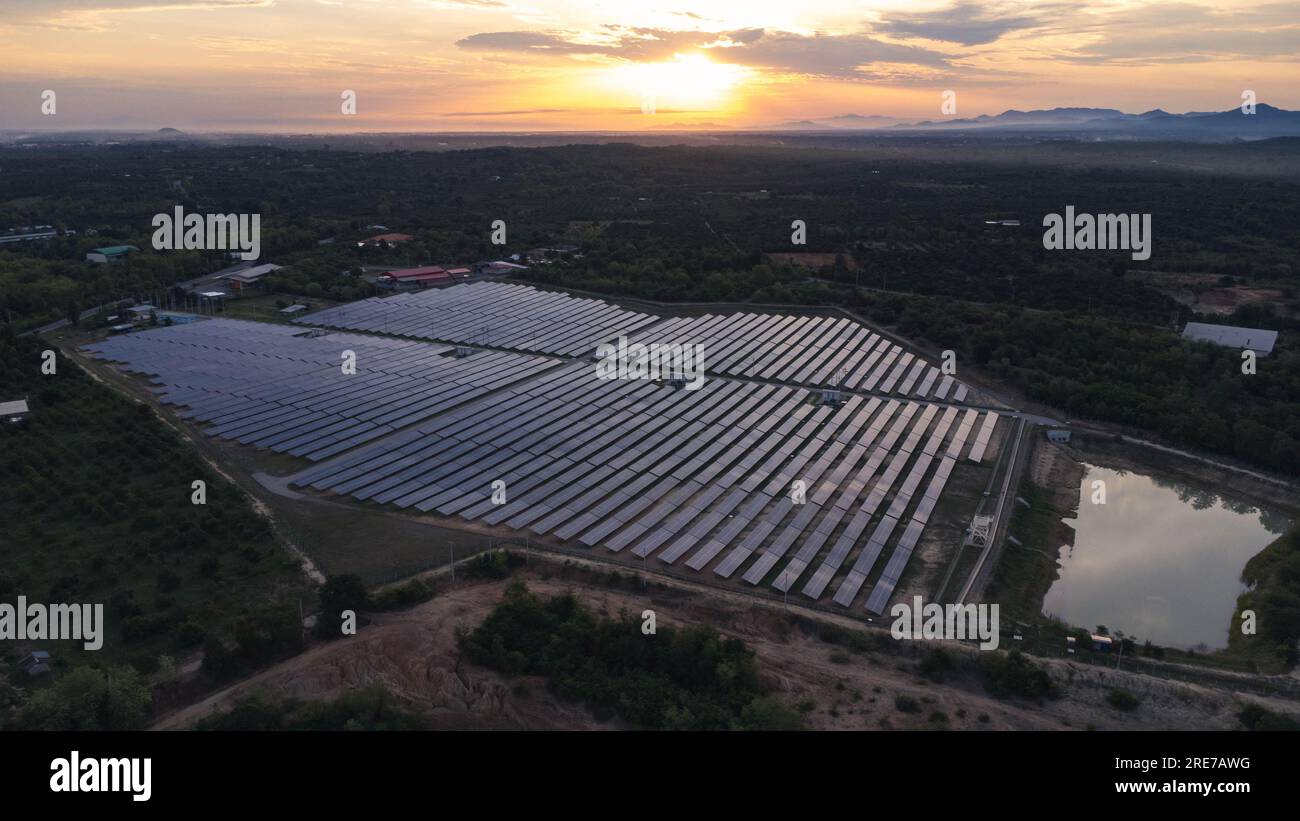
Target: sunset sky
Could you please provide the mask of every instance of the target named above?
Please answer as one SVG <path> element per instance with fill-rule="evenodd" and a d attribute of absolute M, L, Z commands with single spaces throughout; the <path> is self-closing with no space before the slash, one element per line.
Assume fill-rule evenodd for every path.
<path fill-rule="evenodd" d="M 1300 109 L 1300 4 L 1221 0 L 1212 4 L 1172 2 L 822 2 L 818 0 L 690 0 L 660 3 L 607 0 L 9 0 L 1 5 L 0 129 L 149 128 L 169 126 L 196 131 L 301 131 L 637 130 L 706 123 L 747 128 L 851 113 L 939 120 L 942 91 L 956 90 L 959 116 L 1061 106 L 1096 106 L 1139 112 L 1158 107 L 1174 112 L 1233 109 L 1248 88 L 1264 103 Z M 56 115 L 41 115 L 41 94 L 56 91 Z M 357 114 L 342 114 L 341 93 L 356 91 Z"/>

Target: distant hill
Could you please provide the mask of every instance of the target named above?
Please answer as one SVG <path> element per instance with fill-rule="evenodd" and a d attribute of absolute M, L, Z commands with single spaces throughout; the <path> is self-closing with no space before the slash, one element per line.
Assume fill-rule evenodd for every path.
<path fill-rule="evenodd" d="M 711 122 L 690 123 L 675 122 L 667 124 L 657 125 L 649 127 L 655 130 L 690 131 L 695 130 L 733 130 L 734 127 Z"/>
<path fill-rule="evenodd" d="M 1284 110 L 1262 103 L 1257 105 L 1254 114 L 1245 114 L 1238 108 L 1220 112 L 1193 112 L 1174 114 L 1158 109 L 1138 114 L 1129 114 L 1114 109 L 1066 108 L 1026 111 L 1010 110 L 994 116 L 984 115 L 973 118 L 919 122 L 894 126 L 899 130 L 918 131 L 933 130 L 964 131 L 996 129 L 1001 133 L 1022 132 L 1041 134 L 1048 132 L 1098 137 L 1128 137 L 1150 139 L 1204 140 L 1259 139 L 1288 136 L 1300 136 L 1300 112 Z"/>
<path fill-rule="evenodd" d="M 1283 110 L 1266 104 L 1258 104 L 1254 114 L 1248 115 L 1237 109 L 1220 112 L 1193 112 L 1174 114 L 1158 108 L 1135 115 L 1111 108 L 1067 107 L 1024 111 L 1013 109 L 998 114 L 945 120 L 907 121 L 890 116 L 849 114 L 786 121 L 776 126 L 777 130 L 803 131 L 869 130 L 913 133 L 927 131 L 977 132 L 994 131 L 1000 135 L 1053 136 L 1189 140 L 1202 141 L 1250 140 L 1300 135 L 1300 112 Z"/>
<path fill-rule="evenodd" d="M 846 129 L 877 129 L 896 125 L 904 121 L 894 117 L 878 115 L 842 114 L 824 118 L 797 120 L 788 121 L 777 125 L 777 129 L 788 130 L 823 130 Z"/>

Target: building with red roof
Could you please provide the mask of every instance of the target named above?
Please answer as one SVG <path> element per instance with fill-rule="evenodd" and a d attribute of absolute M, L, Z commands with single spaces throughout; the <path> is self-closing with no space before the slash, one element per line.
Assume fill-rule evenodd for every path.
<path fill-rule="evenodd" d="M 414 268 L 396 269 L 384 272 L 377 277 L 376 284 L 380 286 L 394 289 L 409 290 L 425 288 L 435 285 L 451 282 L 453 278 L 452 274 L 439 266 L 434 265 Z"/>
<path fill-rule="evenodd" d="M 357 244 L 362 245 L 392 247 L 396 244 L 413 241 L 416 238 L 412 235 L 401 233 L 386 233 L 369 237 Z"/>

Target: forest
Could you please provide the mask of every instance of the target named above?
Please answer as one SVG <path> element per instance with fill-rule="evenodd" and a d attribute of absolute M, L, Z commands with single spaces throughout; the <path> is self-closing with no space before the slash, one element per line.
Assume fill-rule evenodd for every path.
<path fill-rule="evenodd" d="M 993 162 L 990 152 L 911 150 L 905 145 L 849 150 L 739 146 L 698 147 L 616 144 L 442 151 L 342 151 L 325 146 L 134 144 L 0 149 L 8 199 L 0 202 L 0 225 L 50 224 L 79 233 L 47 241 L 0 246 L 0 314 L 20 331 L 123 296 L 153 294 L 229 263 L 215 252 L 149 250 L 151 216 L 181 205 L 188 211 L 261 213 L 263 259 L 285 265 L 265 286 L 274 292 L 346 301 L 374 294 L 363 268 L 471 263 L 563 244 L 578 250 L 530 267 L 521 280 L 665 302 L 772 303 L 845 307 L 927 345 L 957 351 L 963 363 L 1075 418 L 1120 423 L 1179 446 L 1198 448 L 1283 473 L 1300 474 L 1300 350 L 1296 345 L 1296 281 L 1300 274 L 1300 186 L 1292 178 L 1222 173 L 1245 148 L 1229 145 L 1173 151 L 1186 165 L 1105 165 Z M 1086 213 L 1152 213 L 1152 258 L 1137 264 L 1124 252 L 1046 251 L 1041 240 L 1041 219 L 1070 205 Z M 1241 373 L 1238 352 L 1182 342 L 1176 330 L 1192 318 L 1280 330 L 1278 350 L 1250 377 Z M 1234 312 L 1200 315 L 1153 284 L 1171 278 L 1196 280 L 1196 288 L 1248 286 L 1275 296 L 1241 304 Z M 81 261 L 88 249 L 119 242 L 144 248 L 122 264 L 94 265 Z M 416 239 L 391 248 L 360 246 L 357 241 L 382 230 L 410 233 Z M 508 225 L 506 246 L 491 245 L 488 227 L 498 218 Z M 806 245 L 791 244 L 794 220 L 806 225 Z M 1300 152 L 1294 141 L 1271 141 L 1270 152 Z"/>
<path fill-rule="evenodd" d="M 313 603 L 301 568 L 241 490 L 210 469 L 198 454 L 158 419 L 148 405 L 126 399 L 94 379 L 70 359 L 58 354 L 53 375 L 41 372 L 43 343 L 0 331 L 0 396 L 27 397 L 32 413 L 21 423 L 0 425 L 0 597 L 11 603 L 21 594 L 34 601 L 104 603 L 107 625 L 102 651 L 83 651 L 80 642 L 50 642 L 40 648 L 24 643 L 9 647 L 3 659 L 9 682 L 24 678 L 14 663 L 32 648 L 50 651 L 57 671 L 86 668 L 86 684 L 101 680 L 112 665 L 153 677 L 203 650 L 205 679 L 210 682 L 290 653 L 302 645 L 299 602 Z M 205 482 L 205 504 L 192 503 L 193 481 Z"/>

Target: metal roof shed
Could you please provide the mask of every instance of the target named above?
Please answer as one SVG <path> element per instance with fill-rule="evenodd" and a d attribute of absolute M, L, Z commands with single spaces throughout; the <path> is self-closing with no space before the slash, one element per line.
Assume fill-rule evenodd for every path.
<path fill-rule="evenodd" d="M 1272 352 L 1278 335 L 1276 331 L 1223 325 L 1189 322 L 1184 328 L 1183 337 L 1190 340 L 1208 342 L 1227 347 L 1252 350 L 1261 356 L 1267 356 Z"/>

